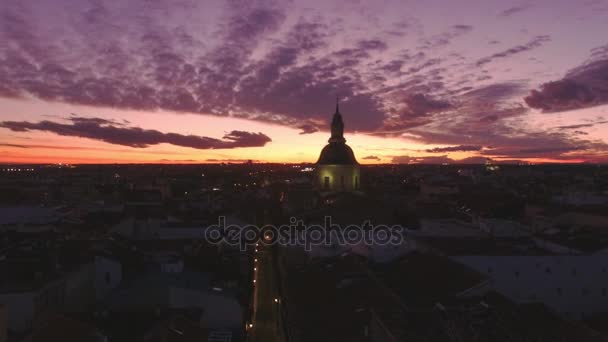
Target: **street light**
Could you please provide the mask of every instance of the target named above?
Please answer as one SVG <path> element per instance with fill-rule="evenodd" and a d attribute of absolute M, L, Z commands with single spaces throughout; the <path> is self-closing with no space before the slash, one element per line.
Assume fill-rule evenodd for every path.
<path fill-rule="evenodd" d="M 258 268 L 254 267 L 254 271 L 257 271 L 257 269 Z"/>
<path fill-rule="evenodd" d="M 274 298 L 274 302 L 277 303 L 279 303 L 279 299 L 278 298 Z"/>

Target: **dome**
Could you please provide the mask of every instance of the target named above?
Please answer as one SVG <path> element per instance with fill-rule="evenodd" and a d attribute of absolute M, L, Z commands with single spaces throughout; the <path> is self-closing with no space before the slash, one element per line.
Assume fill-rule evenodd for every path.
<path fill-rule="evenodd" d="M 319 158 L 316 164 L 323 165 L 358 165 L 353 152 L 351 148 L 347 145 L 343 143 L 337 142 L 326 144 L 322 150 Z"/>

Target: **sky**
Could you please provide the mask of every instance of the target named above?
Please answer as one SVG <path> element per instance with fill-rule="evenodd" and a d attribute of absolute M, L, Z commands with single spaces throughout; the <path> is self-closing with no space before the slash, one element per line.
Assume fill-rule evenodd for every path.
<path fill-rule="evenodd" d="M 1 0 L 0 11 L 0 163 L 204 163 L 253 161 L 260 162 L 315 162 L 329 135 L 329 125 L 338 96 L 345 125 L 345 136 L 360 163 L 454 163 L 513 162 L 608 163 L 608 35 L 608 0 L 551 0 L 521 1 L 470 0 L 390 0 L 368 1 L 301 0 L 269 1 L 245 0 Z"/>

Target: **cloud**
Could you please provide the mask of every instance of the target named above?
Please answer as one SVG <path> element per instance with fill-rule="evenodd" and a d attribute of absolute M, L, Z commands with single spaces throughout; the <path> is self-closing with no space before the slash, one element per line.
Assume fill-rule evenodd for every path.
<path fill-rule="evenodd" d="M 451 26 L 448 30 L 441 33 L 420 41 L 422 45 L 418 49 L 431 49 L 440 47 L 448 45 L 452 42 L 452 40 L 468 33 L 473 30 L 473 26 L 469 25 L 460 24 Z"/>
<path fill-rule="evenodd" d="M 531 7 L 529 4 L 524 5 L 511 7 L 507 9 L 504 10 L 497 15 L 500 17 L 509 17 L 516 14 L 523 12 Z"/>
<path fill-rule="evenodd" d="M 419 93 L 407 96 L 404 101 L 406 108 L 402 111 L 400 115 L 405 118 L 426 116 L 426 115 L 450 108 L 451 106 L 449 102 L 435 99 L 429 97 L 429 96 Z"/>
<path fill-rule="evenodd" d="M 548 154 L 553 154 L 557 152 L 560 153 L 578 151 L 585 149 L 581 146 L 565 146 L 563 147 L 554 147 L 534 148 L 522 149 L 516 152 L 519 155 L 536 156 L 540 156 Z"/>
<path fill-rule="evenodd" d="M 368 40 L 362 40 L 357 43 L 357 48 L 363 50 L 386 50 L 388 46 L 387 45 L 384 41 L 377 39 L 372 39 Z"/>
<path fill-rule="evenodd" d="M 6 121 L 0 122 L 0 127 L 8 129 L 16 132 L 41 131 L 51 132 L 59 135 L 85 138 L 103 141 L 111 144 L 127 146 L 137 148 L 144 148 L 154 145 L 164 143 L 197 149 L 228 149 L 246 147 L 262 147 L 272 140 L 262 133 L 256 133 L 234 130 L 224 135 L 222 139 L 200 136 L 171 133 L 165 133 L 155 130 L 146 130 L 136 127 L 117 126 L 106 120 L 97 118 L 91 118 L 69 117 L 69 123 L 61 123 L 49 121 L 42 121 L 35 123 L 24 121 Z"/>
<path fill-rule="evenodd" d="M 468 145 L 459 145 L 457 146 L 452 146 L 440 148 L 427 149 L 426 152 L 436 153 L 453 152 L 464 152 L 475 151 L 479 151 L 483 148 L 482 146 Z"/>
<path fill-rule="evenodd" d="M 592 107 L 608 103 L 608 59 L 591 62 L 569 72 L 563 79 L 542 84 L 539 89 L 532 90 L 529 95 L 524 98 L 527 105 L 533 108 L 539 109 L 547 113 L 571 110 Z"/>
<path fill-rule="evenodd" d="M 589 128 L 594 127 L 594 126 L 608 123 L 608 120 L 598 120 L 594 122 L 580 124 L 566 125 L 556 127 L 557 129 L 564 130 L 576 129 L 585 128 Z"/>
<path fill-rule="evenodd" d="M 494 54 L 477 60 L 476 65 L 478 67 L 482 66 L 491 62 L 497 59 L 507 58 L 508 57 L 525 52 L 527 52 L 539 47 L 548 42 L 552 40 L 549 35 L 540 35 L 535 37 L 528 42 L 522 45 L 518 45 L 513 47 Z"/>
<path fill-rule="evenodd" d="M 302 135 L 307 134 L 311 134 L 316 132 L 320 130 L 314 125 L 310 124 L 304 124 L 297 127 L 302 131 L 298 134 Z"/>
<path fill-rule="evenodd" d="M 340 96 L 347 131 L 411 139 L 424 143 L 448 146 L 496 146 L 494 153 L 515 153 L 528 147 L 581 146 L 598 149 L 587 142 L 580 144 L 582 134 L 564 128 L 556 135 L 506 120 L 525 115 L 533 108 L 549 111 L 605 104 L 606 85 L 601 60 L 606 60 L 606 46 L 599 46 L 591 52 L 591 61 L 563 77 L 576 85 L 572 88 L 589 96 L 568 98 L 569 84 L 538 89 L 525 101 L 530 82 L 536 82 L 538 69 L 530 69 L 530 79 L 514 79 L 492 84 L 493 75 L 483 67 L 492 62 L 545 47 L 550 36 L 537 36 L 503 51 L 506 40 L 499 37 L 478 37 L 483 46 L 498 49 L 479 60 L 467 46 L 458 44 L 478 29 L 475 22 L 434 26 L 433 34 L 421 19 L 406 17 L 384 22 L 372 11 L 348 11 L 348 21 L 345 12 L 320 11 L 297 2 L 229 0 L 219 2 L 180 0 L 178 5 L 161 1 L 131 0 L 128 7 L 116 2 L 73 1 L 66 7 L 15 1 L 0 2 L 0 14 L 5 25 L 0 25 L 0 41 L 5 42 L 0 50 L 0 96 L 120 109 L 195 113 L 235 117 L 299 128 L 302 135 L 329 128 L 335 94 Z M 128 130 L 127 136 L 138 136 L 128 122 L 89 118 L 72 118 L 69 125 L 49 118 L 51 124 L 98 127 L 104 132 L 94 136 L 105 138 L 110 128 Z M 257 138 L 235 134 L 207 143 L 193 142 L 186 138 L 169 136 L 162 137 L 186 145 L 238 145 L 237 141 L 252 141 Z M 515 15 L 529 6 L 517 6 L 503 10 L 503 16 Z M 555 151 L 546 155 L 565 158 L 583 151 L 563 152 Z M 146 139 L 132 141 L 124 137 L 124 144 L 146 144 Z M 66 127 L 52 126 L 55 130 L 76 135 Z M 496 38 L 501 38 L 501 45 L 484 45 Z"/>
<path fill-rule="evenodd" d="M 366 160 L 372 160 L 379 161 L 382 159 L 380 158 L 379 157 L 374 155 L 369 155 L 371 156 L 366 156 L 361 159 Z"/>

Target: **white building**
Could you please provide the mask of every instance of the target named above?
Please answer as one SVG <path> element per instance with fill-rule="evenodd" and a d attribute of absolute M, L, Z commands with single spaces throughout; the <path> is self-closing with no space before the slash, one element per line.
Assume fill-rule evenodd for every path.
<path fill-rule="evenodd" d="M 608 304 L 608 255 L 602 254 L 594 255 L 473 255 L 453 256 L 452 259 L 462 263 L 489 277 L 495 290 L 517 302 L 541 302 L 565 316 L 578 319 L 599 312 L 604 312 Z"/>

